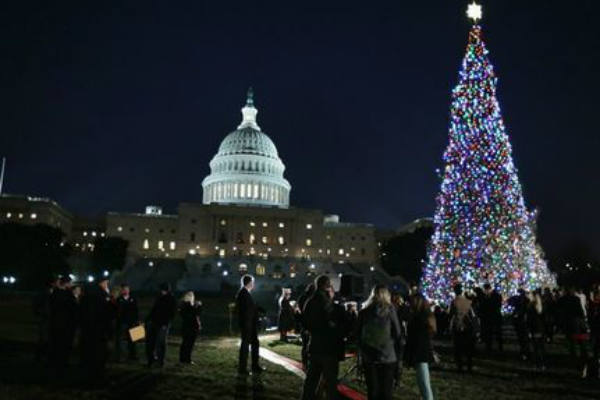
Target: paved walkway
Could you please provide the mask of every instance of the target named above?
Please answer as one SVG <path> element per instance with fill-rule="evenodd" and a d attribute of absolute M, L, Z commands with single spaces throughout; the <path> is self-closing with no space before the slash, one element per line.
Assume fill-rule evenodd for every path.
<path fill-rule="evenodd" d="M 306 375 L 300 362 L 286 357 L 276 353 L 262 346 L 259 353 L 261 357 L 270 362 L 279 365 L 303 379 L 305 379 Z M 355 400 L 366 400 L 366 396 L 363 394 L 341 383 L 338 386 L 338 390 L 346 399 Z"/>

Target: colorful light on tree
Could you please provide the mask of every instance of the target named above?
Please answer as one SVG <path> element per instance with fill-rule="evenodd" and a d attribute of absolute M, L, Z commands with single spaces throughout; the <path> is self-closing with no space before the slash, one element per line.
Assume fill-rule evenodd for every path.
<path fill-rule="evenodd" d="M 467 48 L 460 73 L 459 82 L 452 92 L 449 133 L 449 143 L 443 157 L 445 165 L 434 221 L 435 229 L 430 245 L 421 286 L 426 296 L 430 299 L 447 303 L 451 300 L 452 285 L 459 282 L 468 287 L 490 282 L 506 296 L 515 294 L 519 286 L 529 289 L 554 284 L 554 279 L 548 270 L 540 248 L 536 245 L 535 230 L 536 213 L 526 210 L 521 187 L 512 158 L 512 150 L 505 129 L 496 95 L 497 78 L 488 57 L 488 52 L 482 39 L 482 29 L 475 22 L 470 31 Z"/>

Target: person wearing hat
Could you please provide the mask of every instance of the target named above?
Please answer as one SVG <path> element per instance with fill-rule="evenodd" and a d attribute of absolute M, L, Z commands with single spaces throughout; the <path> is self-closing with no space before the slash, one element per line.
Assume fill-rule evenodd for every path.
<path fill-rule="evenodd" d="M 59 278 L 57 286 L 50 295 L 49 300 L 49 340 L 50 362 L 54 372 L 59 375 L 63 373 L 68 364 L 69 358 L 73 345 L 77 321 L 77 303 L 71 289 L 71 279 L 68 275 Z"/>
<path fill-rule="evenodd" d="M 150 368 L 156 360 L 161 368 L 164 366 L 164 362 L 168 335 L 171 323 L 175 315 L 176 309 L 176 301 L 171 292 L 171 288 L 169 283 L 163 283 L 159 286 L 160 294 L 156 300 L 147 319 L 147 332 L 148 332 L 146 344 L 147 364 Z"/>
<path fill-rule="evenodd" d="M 107 278 L 101 278 L 96 284 L 85 288 L 80 304 L 81 310 L 81 346 L 82 366 L 84 370 L 87 385 L 95 387 L 101 386 L 104 382 L 105 374 L 105 367 L 108 355 L 107 343 L 112 333 L 112 321 L 114 314 L 109 289 L 109 283 Z"/>

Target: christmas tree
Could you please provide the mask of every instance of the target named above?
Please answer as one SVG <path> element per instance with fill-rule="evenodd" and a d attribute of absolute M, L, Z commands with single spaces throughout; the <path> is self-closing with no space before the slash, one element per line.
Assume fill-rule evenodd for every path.
<path fill-rule="evenodd" d="M 450 303 L 453 284 L 460 283 L 466 288 L 489 282 L 505 296 L 514 295 L 520 287 L 530 289 L 553 284 L 554 280 L 547 267 L 535 237 L 536 213 L 526 209 L 520 184 L 512 158 L 512 150 L 503 122 L 496 94 L 497 79 L 488 57 L 488 51 L 482 39 L 482 28 L 476 21 L 482 16 L 479 5 L 471 4 L 468 15 L 475 20 L 469 34 L 468 43 L 458 82 L 452 93 L 448 146 L 443 156 L 445 169 L 439 173 L 442 177 L 441 191 L 438 196 L 434 224 L 434 231 L 429 248 L 421 286 L 425 295 L 431 300 Z"/>

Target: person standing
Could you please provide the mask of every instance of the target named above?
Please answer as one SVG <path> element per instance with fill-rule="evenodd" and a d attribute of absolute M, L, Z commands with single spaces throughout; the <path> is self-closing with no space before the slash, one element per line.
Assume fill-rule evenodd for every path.
<path fill-rule="evenodd" d="M 51 296 L 59 282 L 55 279 L 51 279 L 47 283 L 43 290 L 36 295 L 33 300 L 33 312 L 35 317 L 38 330 L 38 340 L 35 351 L 35 359 L 37 362 L 44 361 L 48 361 L 49 343 L 49 338 L 50 300 Z"/>
<path fill-rule="evenodd" d="M 337 384 L 339 365 L 339 337 L 341 329 L 336 317 L 336 312 L 333 301 L 334 291 L 330 279 L 325 275 L 321 275 L 316 278 L 315 283 L 316 290 L 312 297 L 307 301 L 303 311 L 303 320 L 309 335 L 307 372 L 302 391 L 302 400 L 316 400 L 317 389 L 322 378 L 325 381 L 327 400 L 338 399 Z"/>
<path fill-rule="evenodd" d="M 58 286 L 53 291 L 49 298 L 49 346 L 51 365 L 54 367 L 53 372 L 59 375 L 63 373 L 67 367 L 74 340 L 77 325 L 78 305 L 72 291 L 71 282 L 71 278 L 67 276 L 60 278 Z"/>
<path fill-rule="evenodd" d="M 180 363 L 189 364 L 194 364 L 190 357 L 196 340 L 201 328 L 201 322 L 200 318 L 201 312 L 201 301 L 195 301 L 195 297 L 193 291 L 188 291 L 183 297 L 180 307 L 180 312 L 182 323 L 182 340 L 179 357 Z"/>
<path fill-rule="evenodd" d="M 169 283 L 162 283 L 159 287 L 160 293 L 153 306 L 147 319 L 148 325 L 148 335 L 146 345 L 147 364 L 149 368 L 156 360 L 161 368 L 164 366 L 167 344 L 167 340 L 171 324 L 176 312 L 176 301 L 171 292 L 171 288 Z"/>
<path fill-rule="evenodd" d="M 537 370 L 546 370 L 544 362 L 545 357 L 544 338 L 545 325 L 544 324 L 544 313 L 543 304 L 540 291 L 532 291 L 529 296 L 529 302 L 527 306 L 527 313 L 526 318 L 529 337 L 532 344 L 536 368 Z"/>
<path fill-rule="evenodd" d="M 455 362 L 459 371 L 462 372 L 465 361 L 468 372 L 472 372 L 472 360 L 476 337 L 476 316 L 472 307 L 472 302 L 464 296 L 463 289 L 461 284 L 456 284 L 454 288 L 455 298 L 452 303 L 450 313 L 450 328 L 453 336 L 454 354 Z"/>
<path fill-rule="evenodd" d="M 513 308 L 512 318 L 514 327 L 517 335 L 520 349 L 520 356 L 523 361 L 530 359 L 530 344 L 527 329 L 527 312 L 529 301 L 526 290 L 522 289 L 518 289 L 518 295 L 511 298 L 510 304 Z"/>
<path fill-rule="evenodd" d="M 588 360 L 588 349 L 589 333 L 586 318 L 586 314 L 581 300 L 575 289 L 570 287 L 563 299 L 563 309 L 565 320 L 565 333 L 569 342 L 571 356 L 576 357 L 575 347 L 579 347 L 579 357 L 578 368 L 581 372 L 583 378 L 587 378 Z"/>
<path fill-rule="evenodd" d="M 406 348 L 404 354 L 407 365 L 415 368 L 417 383 L 423 400 L 433 400 L 433 395 L 430 381 L 429 364 L 434 361 L 433 350 L 431 339 L 436 330 L 435 318 L 426 299 L 420 294 L 414 294 L 410 299 L 410 313 L 407 326 L 407 337 Z"/>
<path fill-rule="evenodd" d="M 136 344 L 131 339 L 129 333 L 129 329 L 139 325 L 139 318 L 138 305 L 136 299 L 130 295 L 130 287 L 126 284 L 121 284 L 120 294 L 116 301 L 115 348 L 115 356 L 118 363 L 121 357 L 121 349 L 123 340 L 126 340 L 128 351 L 128 358 L 130 361 L 137 360 Z"/>
<path fill-rule="evenodd" d="M 315 286 L 314 282 L 309 283 L 304 292 L 298 300 L 298 307 L 300 311 L 301 339 L 302 343 L 301 356 L 303 368 L 305 371 L 307 368 L 308 358 L 308 354 L 309 332 L 305 327 L 304 318 L 304 309 L 308 301 L 313 295 L 315 291 Z"/>
<path fill-rule="evenodd" d="M 295 322 L 294 315 L 294 311 L 290 303 L 291 293 L 291 289 L 287 288 L 283 288 L 282 293 L 279 299 L 278 327 L 280 334 L 280 341 L 287 341 L 287 333 L 292 330 L 293 330 Z"/>
<path fill-rule="evenodd" d="M 251 348 L 251 369 L 253 373 L 259 374 L 265 370 L 259 364 L 259 352 L 258 329 L 259 310 L 252 297 L 251 293 L 254 288 L 254 277 L 250 275 L 244 275 L 241 279 L 241 287 L 236 296 L 236 306 L 241 337 L 241 342 L 238 363 L 238 373 L 241 375 L 249 375 L 247 368 L 247 363 L 249 348 Z"/>
<path fill-rule="evenodd" d="M 481 320 L 481 331 L 482 339 L 485 344 L 486 350 L 489 354 L 491 352 L 494 339 L 497 340 L 499 352 L 503 352 L 502 325 L 502 316 L 501 312 L 502 306 L 502 296 L 488 283 L 484 283 L 484 290 L 481 296 L 479 311 L 479 316 Z"/>
<path fill-rule="evenodd" d="M 108 354 L 107 344 L 111 334 L 111 326 L 113 314 L 107 278 L 99 280 L 98 284 L 86 288 L 81 299 L 81 337 L 82 365 L 84 369 L 87 384 L 97 387 L 102 385 L 105 377 L 105 365 L 107 360 Z"/>
<path fill-rule="evenodd" d="M 369 400 L 391 400 L 394 384 L 394 378 L 398 361 L 398 348 L 401 336 L 401 331 L 395 307 L 392 305 L 390 292 L 385 285 L 376 285 L 372 290 L 370 296 L 364 304 L 358 315 L 357 327 L 358 343 L 360 357 L 364 370 Z"/>

